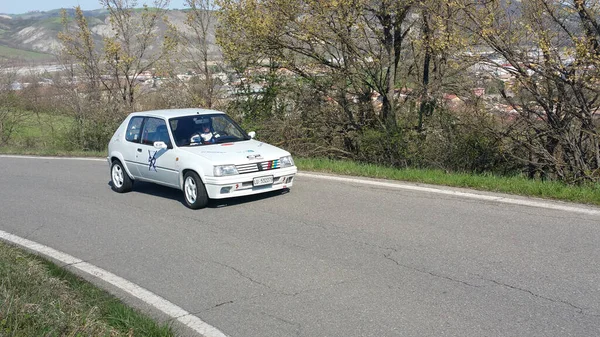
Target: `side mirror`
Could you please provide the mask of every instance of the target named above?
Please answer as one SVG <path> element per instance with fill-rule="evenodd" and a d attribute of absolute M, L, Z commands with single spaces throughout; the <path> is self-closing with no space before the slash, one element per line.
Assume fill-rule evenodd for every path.
<path fill-rule="evenodd" d="M 252 139 L 256 136 L 256 132 L 254 131 L 250 131 L 252 132 L 248 132 L 248 136 Z"/>
<path fill-rule="evenodd" d="M 162 141 L 157 141 L 153 143 L 154 148 L 159 149 L 167 149 L 168 147 L 166 143 Z"/>

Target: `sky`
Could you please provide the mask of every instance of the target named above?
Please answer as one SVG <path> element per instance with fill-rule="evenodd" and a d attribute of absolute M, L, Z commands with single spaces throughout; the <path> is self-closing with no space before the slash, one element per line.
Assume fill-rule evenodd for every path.
<path fill-rule="evenodd" d="M 35 10 L 45 11 L 62 8 L 72 8 L 78 5 L 84 10 L 92 10 L 101 8 L 98 0 L 0 0 L 0 13 L 13 14 L 20 14 Z M 169 8 L 176 8 L 180 9 L 185 8 L 184 4 L 186 0 L 171 0 Z M 154 2 L 150 0 L 145 1 L 143 0 L 138 0 L 138 4 L 140 7 L 145 3 L 150 5 Z"/>

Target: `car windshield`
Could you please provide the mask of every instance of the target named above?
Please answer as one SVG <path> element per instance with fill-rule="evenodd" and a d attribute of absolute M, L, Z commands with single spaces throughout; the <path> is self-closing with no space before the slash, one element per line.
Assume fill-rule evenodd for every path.
<path fill-rule="evenodd" d="M 208 115 L 192 115 L 168 119 L 177 146 L 196 146 L 243 141 L 251 139 L 246 132 L 228 116 L 224 114 L 212 114 Z"/>

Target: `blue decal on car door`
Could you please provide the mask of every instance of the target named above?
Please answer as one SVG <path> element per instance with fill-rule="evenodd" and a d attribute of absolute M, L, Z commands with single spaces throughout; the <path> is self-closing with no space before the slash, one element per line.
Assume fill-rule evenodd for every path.
<path fill-rule="evenodd" d="M 156 172 L 157 172 L 156 165 L 156 159 L 157 161 L 156 155 L 158 151 L 154 151 L 152 154 L 150 150 L 148 150 L 149 157 L 148 158 L 148 170 L 151 171 L 152 169 Z"/>

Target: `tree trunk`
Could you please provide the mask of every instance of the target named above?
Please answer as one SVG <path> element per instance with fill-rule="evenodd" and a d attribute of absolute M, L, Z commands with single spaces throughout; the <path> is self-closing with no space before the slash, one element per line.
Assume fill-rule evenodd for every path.
<path fill-rule="evenodd" d="M 423 31 L 425 43 L 425 52 L 423 64 L 423 71 L 422 82 L 423 88 L 421 96 L 421 100 L 418 118 L 418 132 L 422 132 L 423 128 L 423 116 L 428 113 L 431 108 L 429 100 L 429 94 L 428 90 L 430 70 L 431 55 L 430 36 L 430 32 L 428 16 L 429 15 L 427 11 L 423 11 Z"/>

